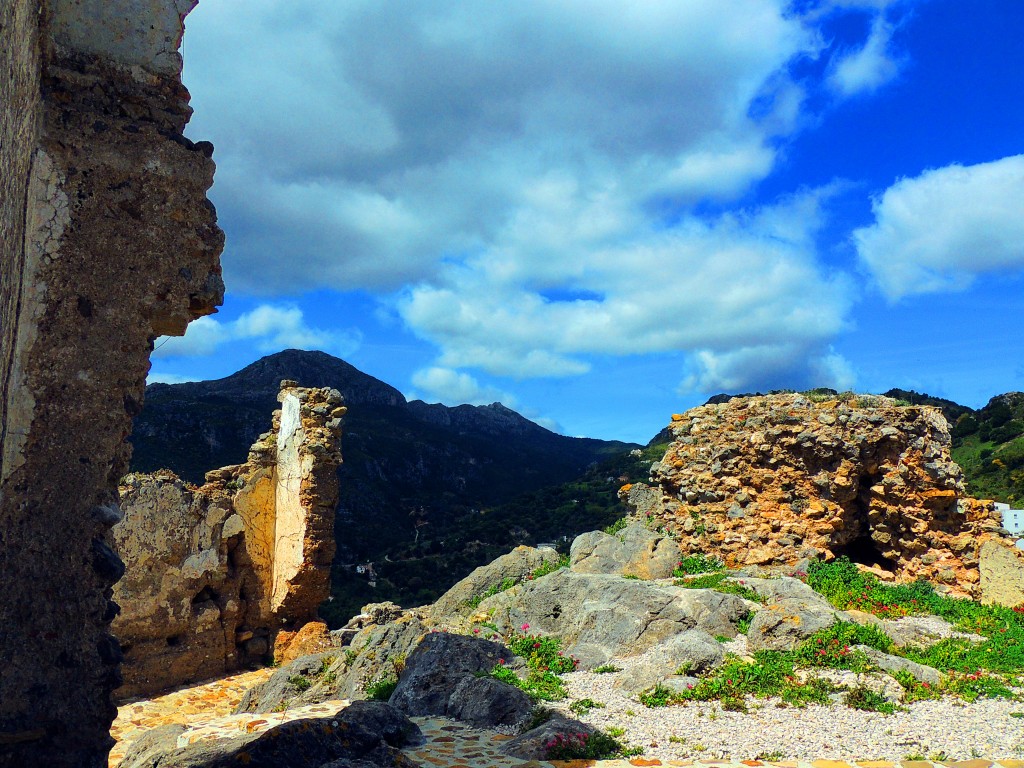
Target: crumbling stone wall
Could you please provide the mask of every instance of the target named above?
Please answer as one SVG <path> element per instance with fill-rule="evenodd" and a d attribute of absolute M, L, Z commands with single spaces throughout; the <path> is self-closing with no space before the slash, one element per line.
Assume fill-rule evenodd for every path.
<path fill-rule="evenodd" d="M 975 595 L 979 592 L 978 548 L 985 539 L 999 536 L 1000 522 L 993 505 L 966 497 L 961 469 L 950 459 L 950 431 L 940 411 L 931 407 L 901 406 L 887 397 L 861 396 L 815 401 L 797 393 L 737 398 L 721 404 L 710 404 L 673 416 L 669 427 L 674 439 L 662 460 L 651 466 L 652 486 L 639 484 L 623 488 L 620 494 L 656 524 L 681 537 L 684 551 L 714 554 L 731 567 L 793 565 L 805 558 L 831 559 L 844 554 L 886 577 L 904 581 L 926 578 L 960 594 Z"/>
<path fill-rule="evenodd" d="M 272 427 L 251 448 L 247 463 L 210 471 L 203 487 L 190 486 L 169 471 L 127 475 L 121 488 L 121 508 L 125 518 L 111 529 L 112 547 L 127 564 L 126 576 L 114 587 L 114 599 L 122 608 L 112 627 L 124 651 L 123 684 L 116 694 L 121 698 L 145 695 L 176 685 L 206 679 L 247 665 L 266 662 L 279 631 L 293 631 L 316 617 L 317 608 L 330 594 L 330 567 L 334 556 L 334 519 L 338 496 L 337 468 L 340 463 L 341 416 L 345 413 L 340 393 L 332 389 L 304 389 L 284 381 Z"/>
<path fill-rule="evenodd" d="M 224 240 L 205 192 L 212 183 L 211 147 L 181 137 L 191 109 L 179 76 L 182 17 L 193 1 L 9 0 L 0 6 L 0 236 L 0 575 L 0 766 L 105 766 L 120 651 L 108 628 L 117 610 L 109 596 L 124 567 L 104 541 L 105 532 L 118 518 L 116 483 L 126 470 L 126 436 L 140 407 L 153 339 L 161 334 L 182 334 L 189 320 L 215 311 L 223 292 L 218 259 Z"/>

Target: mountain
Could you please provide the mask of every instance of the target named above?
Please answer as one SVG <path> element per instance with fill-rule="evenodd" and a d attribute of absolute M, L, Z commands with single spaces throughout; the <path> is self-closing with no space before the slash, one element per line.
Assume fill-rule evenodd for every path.
<path fill-rule="evenodd" d="M 487 511 L 538 490 L 573 480 L 604 459 L 620 456 L 639 446 L 627 443 L 559 436 L 500 404 L 449 407 L 407 400 L 397 389 L 326 353 L 289 350 L 263 358 L 223 380 L 147 386 L 145 406 L 134 424 L 132 470 L 146 472 L 167 467 L 189 481 L 200 484 L 207 470 L 244 461 L 250 444 L 268 427 L 281 379 L 293 379 L 303 386 L 334 387 L 343 394 L 347 408 L 342 443 L 341 491 L 336 523 L 335 610 L 340 614 L 372 600 L 397 599 L 406 604 L 433 599 L 454 581 L 515 543 L 539 543 L 552 535 L 543 512 L 520 516 L 512 511 L 489 515 Z M 372 589 L 342 566 L 373 561 L 380 588 Z M 608 484 L 608 505 L 617 505 L 614 495 L 618 485 Z M 467 539 L 466 531 L 480 532 Z"/>
<path fill-rule="evenodd" d="M 972 496 L 997 500 L 1018 508 L 1024 505 L 1024 393 L 1014 392 L 993 397 L 982 409 L 962 414 L 952 423 L 953 457 L 963 468 L 968 479 L 968 489 Z"/>

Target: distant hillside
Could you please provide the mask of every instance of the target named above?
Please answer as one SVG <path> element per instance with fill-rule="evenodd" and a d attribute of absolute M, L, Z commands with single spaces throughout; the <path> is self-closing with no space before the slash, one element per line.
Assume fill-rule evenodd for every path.
<path fill-rule="evenodd" d="M 953 424 L 953 457 L 963 468 L 968 478 L 971 495 L 980 498 L 990 498 L 1017 506 L 1024 505 L 1024 393 L 1014 392 L 993 397 L 984 408 L 961 415 Z"/>
<path fill-rule="evenodd" d="M 523 494 L 575 479 L 604 458 L 620 455 L 637 446 L 626 443 L 566 437 L 545 429 L 501 405 L 448 407 L 408 401 L 396 389 L 325 353 L 288 350 L 262 359 L 223 380 L 168 385 L 156 383 L 147 387 L 145 408 L 134 423 L 132 470 L 149 472 L 166 466 L 192 482 L 201 483 L 207 470 L 244 461 L 250 444 L 268 427 L 281 379 L 292 379 L 304 386 L 334 387 L 341 391 L 348 407 L 342 440 L 341 495 L 337 517 L 338 565 L 372 561 L 382 574 L 401 559 L 426 554 L 441 555 L 436 574 L 420 574 L 420 599 L 429 600 L 468 571 L 491 558 L 476 545 L 468 547 L 465 531 L 474 530 L 482 509 L 499 506 Z M 506 549 L 520 538 L 535 544 L 535 536 L 520 524 L 499 514 L 488 518 L 487 538 Z M 336 611 L 342 613 L 362 598 L 348 600 L 347 571 L 336 567 Z M 397 599 L 398 595 L 379 589 L 369 591 L 367 600 Z M 413 597 L 408 578 L 396 579 L 407 602 Z"/>

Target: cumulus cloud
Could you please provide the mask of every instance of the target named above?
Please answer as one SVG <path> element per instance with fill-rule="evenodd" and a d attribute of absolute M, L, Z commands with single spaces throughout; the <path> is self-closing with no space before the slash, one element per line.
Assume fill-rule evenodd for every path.
<path fill-rule="evenodd" d="M 397 313 L 411 331 L 439 347 L 428 391 L 476 396 L 467 368 L 512 377 L 581 375 L 591 369 L 593 356 L 704 352 L 718 357 L 732 349 L 783 349 L 809 367 L 828 356 L 828 341 L 842 326 L 852 293 L 843 276 L 825 274 L 815 259 L 816 199 L 775 206 L 701 218 L 696 210 L 741 202 L 777 165 L 785 139 L 800 127 L 810 85 L 789 75 L 792 64 L 827 51 L 820 25 L 829 14 L 867 11 L 879 17 L 865 41 L 833 66 L 832 76 L 851 94 L 879 84 L 890 47 L 886 0 L 824 0 L 801 14 L 789 0 L 642 0 L 626 8 L 612 0 L 529 1 L 474 8 L 447 0 L 428 3 L 252 0 L 248 3 L 203 3 L 189 18 L 185 75 L 197 109 L 189 135 L 215 142 L 218 176 L 212 194 L 230 236 L 224 258 L 226 281 L 237 291 L 263 295 L 325 287 L 397 296 Z M 217 334 L 242 332 L 213 324 L 180 344 L 206 349 L 222 343 Z"/>
<path fill-rule="evenodd" d="M 690 370 L 679 386 L 680 393 L 697 392 L 707 394 L 722 392 L 739 392 L 750 388 L 753 382 L 758 389 L 829 387 L 841 390 L 851 389 L 856 379 L 848 360 L 830 349 L 809 356 L 807 349 L 798 344 L 780 343 L 753 347 L 741 347 L 722 352 L 699 350 L 690 359 Z"/>
<path fill-rule="evenodd" d="M 517 400 L 508 393 L 496 388 L 482 385 L 471 375 L 443 367 L 433 366 L 416 371 L 412 378 L 413 385 L 424 393 L 418 397 L 451 405 L 461 404 L 482 405 L 499 402 L 510 408 L 514 408 Z"/>
<path fill-rule="evenodd" d="M 914 294 L 966 289 L 978 274 L 991 272 L 1024 269 L 1024 154 L 971 166 L 953 165 L 923 173 L 915 178 L 901 179 L 873 201 L 874 224 L 854 231 L 853 239 L 860 257 L 873 274 L 884 294 L 891 300 Z"/>
<path fill-rule="evenodd" d="M 895 78 L 899 71 L 901 62 L 892 49 L 891 43 L 894 27 L 880 14 L 873 21 L 868 39 L 859 49 L 847 52 L 833 61 L 828 79 L 829 85 L 843 97 L 848 97 L 874 91 Z"/>
<path fill-rule="evenodd" d="M 242 10 L 237 4 L 203 4 L 189 17 L 185 73 L 197 110 L 190 133 L 215 141 L 219 171 L 213 196 L 231 236 L 224 259 L 227 279 L 234 289 L 257 293 L 326 286 L 386 290 L 436 275 L 438 263 L 486 247 L 516 247 L 505 240 L 531 222 L 551 218 L 563 187 L 592 198 L 595 227 L 605 211 L 641 227 L 648 221 L 650 202 L 662 198 L 688 203 L 735 198 L 769 173 L 775 161 L 774 138 L 794 129 L 800 90 L 785 75 L 788 62 L 821 48 L 819 36 L 779 0 L 646 1 L 627 12 L 615 1 L 552 3 L 538 0 L 472 9 L 460 3 L 338 3 L 328 0 L 291 4 L 255 0 Z"/>
<path fill-rule="evenodd" d="M 588 356 L 686 352 L 719 356 L 734 348 L 787 349 L 789 360 L 813 358 L 841 328 L 852 298 L 846 277 L 822 274 L 813 257 L 813 238 L 823 192 L 801 195 L 777 207 L 744 214 L 723 215 L 711 224 L 695 218 L 656 235 L 591 252 L 586 260 L 550 259 L 545 249 L 510 264 L 502 252 L 482 254 L 464 265 L 451 268 L 438 283 L 414 286 L 398 304 L 399 312 L 413 330 L 442 349 L 438 364 L 453 368 L 473 367 L 498 375 L 520 378 L 576 375 L 589 370 Z M 553 285 L 574 289 L 561 295 L 544 290 Z M 758 379 L 748 367 L 746 381 Z"/>
<path fill-rule="evenodd" d="M 357 332 L 342 333 L 313 328 L 305 322 L 302 311 L 298 307 L 276 306 L 264 304 L 230 322 L 222 322 L 212 317 L 204 317 L 191 322 L 183 337 L 161 337 L 155 344 L 153 358 L 198 357 L 213 355 L 223 344 L 245 340 L 261 352 L 270 353 L 289 348 L 326 350 L 342 356 L 350 354 L 358 348 L 361 339 Z"/>

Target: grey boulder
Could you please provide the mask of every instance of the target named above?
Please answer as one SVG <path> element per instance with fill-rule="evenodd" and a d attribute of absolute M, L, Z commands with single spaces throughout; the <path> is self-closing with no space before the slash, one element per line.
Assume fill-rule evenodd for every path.
<path fill-rule="evenodd" d="M 513 653 L 501 644 L 477 638 L 437 632 L 429 634 L 410 656 L 396 688 L 390 699 L 391 704 L 411 716 L 446 716 L 465 720 L 478 727 L 515 724 L 527 718 L 532 710 L 532 702 L 521 689 L 483 676 L 503 661 L 513 660 Z"/>
<path fill-rule="evenodd" d="M 644 579 L 658 579 L 671 577 L 680 557 L 679 545 L 668 536 L 651 531 L 641 523 L 633 523 L 614 535 L 598 531 L 584 533 L 574 540 L 570 550 L 570 568 L 579 573 L 628 575 Z"/>
<path fill-rule="evenodd" d="M 562 570 L 524 585 L 513 593 L 501 593 L 480 604 L 492 612 L 493 620 L 511 631 L 528 624 L 529 631 L 561 638 L 565 652 L 578 657 L 581 668 L 588 669 L 606 662 L 611 658 L 637 655 L 684 631 L 699 628 L 712 635 L 736 636 L 735 622 L 747 613 L 751 604 L 739 597 L 710 590 L 687 589 L 602 574 L 588 574 Z"/>
<path fill-rule="evenodd" d="M 411 764 L 396 751 L 407 746 L 418 746 L 425 741 L 418 727 L 404 715 L 389 705 L 378 702 L 357 702 L 330 717 L 295 720 L 277 726 L 262 733 L 245 734 L 234 738 L 198 741 L 183 747 L 177 747 L 177 739 L 186 730 L 180 725 L 163 726 L 149 731 L 133 743 L 121 763 L 122 768 L 233 768 L 244 763 L 249 768 L 320 768 L 335 761 L 349 761 L 350 765 L 362 767 L 360 762 L 375 766 L 407 766 Z"/>

